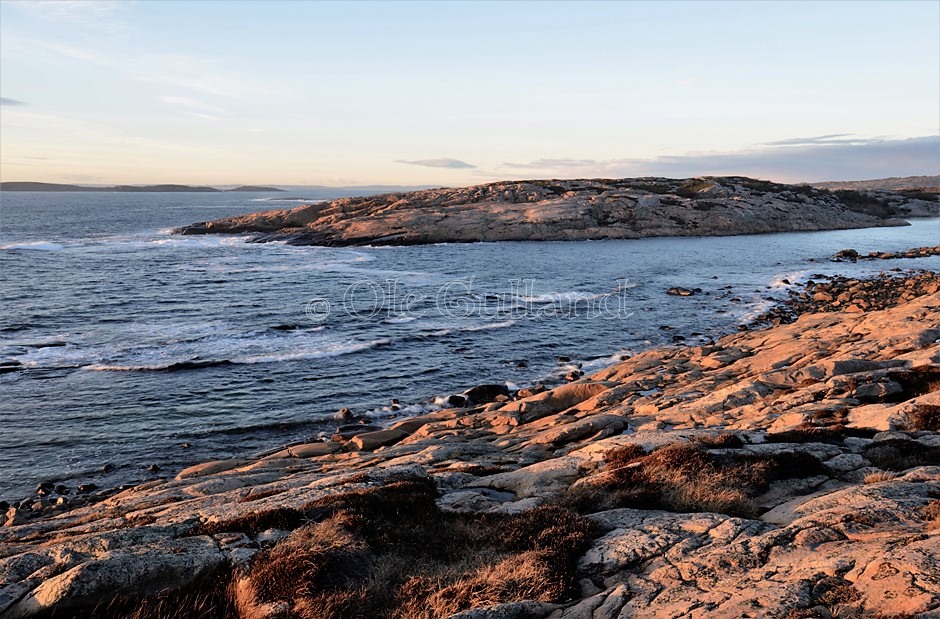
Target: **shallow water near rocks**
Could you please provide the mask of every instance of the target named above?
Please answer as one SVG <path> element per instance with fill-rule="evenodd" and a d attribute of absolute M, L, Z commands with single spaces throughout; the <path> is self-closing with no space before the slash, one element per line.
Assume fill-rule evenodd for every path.
<path fill-rule="evenodd" d="M 113 485 L 149 479 L 148 465 L 160 464 L 164 476 L 196 461 L 262 452 L 333 429 L 332 414 L 343 406 L 375 418 L 415 414 L 437 405 L 430 401 L 484 382 L 509 382 L 520 387 L 539 380 L 559 380 L 580 362 L 586 372 L 617 361 L 620 356 L 679 338 L 694 344 L 733 329 L 787 293 L 783 278 L 795 282 L 815 273 L 865 275 L 900 267 L 940 270 L 940 258 L 843 263 L 827 261 L 840 248 L 892 251 L 939 243 L 940 219 L 915 220 L 909 227 L 750 236 L 582 242 L 514 243 L 335 249 L 247 243 L 244 237 L 177 237 L 167 231 L 174 226 L 267 208 L 287 208 L 297 203 L 270 201 L 270 194 L 5 193 L 0 196 L 0 364 L 0 416 L 0 498 L 17 499 L 45 480 Z M 674 285 L 702 291 L 689 297 L 668 296 L 665 291 Z M 391 411 L 391 399 L 399 399 L 402 410 Z M 106 475 L 99 470 L 108 462 L 116 467 Z"/>

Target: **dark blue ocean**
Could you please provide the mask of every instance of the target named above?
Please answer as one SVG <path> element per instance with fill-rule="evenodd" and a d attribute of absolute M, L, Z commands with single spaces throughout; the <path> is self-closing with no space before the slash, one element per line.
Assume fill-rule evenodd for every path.
<path fill-rule="evenodd" d="M 105 486 L 149 479 L 151 463 L 163 468 L 157 475 L 172 475 L 183 466 L 208 459 L 254 454 L 333 430 L 331 415 L 341 408 L 381 419 L 440 407 L 442 397 L 483 382 L 507 382 L 520 387 L 536 381 L 557 381 L 578 362 L 587 370 L 599 368 L 627 354 L 683 336 L 692 344 L 732 330 L 787 293 L 783 279 L 795 281 L 817 273 L 876 273 L 897 267 L 940 269 L 940 258 L 851 264 L 827 262 L 838 249 L 895 250 L 940 243 L 940 219 L 916 220 L 908 227 L 752 236 L 581 242 L 505 243 L 340 249 L 247 243 L 243 237 L 178 237 L 168 231 L 175 226 L 242 213 L 297 205 L 262 194 L 5 193 L 0 196 L 0 362 L 7 371 L 0 375 L 0 499 L 19 499 L 41 481 L 90 482 Z M 691 298 L 665 295 L 670 286 L 703 289 Z M 402 410 L 392 411 L 391 399 L 400 400 Z"/>

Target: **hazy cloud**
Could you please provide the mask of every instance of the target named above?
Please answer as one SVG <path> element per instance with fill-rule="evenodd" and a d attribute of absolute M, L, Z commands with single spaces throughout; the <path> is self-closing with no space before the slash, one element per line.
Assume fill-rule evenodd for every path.
<path fill-rule="evenodd" d="M 220 119 L 220 116 L 225 114 L 225 110 L 190 97 L 176 96 L 162 96 L 161 101 L 175 107 L 182 108 L 182 113 L 186 115 L 198 118 L 215 121 Z"/>
<path fill-rule="evenodd" d="M 504 168 L 527 169 L 566 168 L 588 167 L 598 165 L 598 161 L 590 159 L 541 159 L 526 163 L 515 163 L 509 162 L 503 163 L 500 167 Z"/>
<path fill-rule="evenodd" d="M 435 159 L 415 160 L 397 160 L 396 162 L 405 164 L 436 168 L 465 169 L 469 169 L 476 168 L 476 166 L 456 159 L 448 158 L 439 158 Z"/>
<path fill-rule="evenodd" d="M 188 116 L 205 120 L 216 121 L 220 120 L 219 116 L 197 112 L 187 111 L 182 113 Z"/>
<path fill-rule="evenodd" d="M 239 97 L 247 94 L 274 93 L 273 89 L 259 82 L 254 78 L 228 69 L 220 59 L 170 53 L 150 53 L 134 56 L 113 56 L 89 47 L 82 47 L 49 41 L 35 41 L 36 44 L 68 58 L 85 62 L 117 71 L 129 78 L 137 81 L 155 83 L 208 95 L 228 97 Z"/>
<path fill-rule="evenodd" d="M 117 0 L 9 0 L 9 5 L 14 7 L 27 14 L 46 20 L 68 23 L 87 29 L 110 32 L 121 32 L 127 27 L 122 15 L 133 2 Z"/>
<path fill-rule="evenodd" d="M 542 159 L 525 164 L 505 163 L 498 167 L 506 174 L 514 177 L 531 176 L 533 169 L 543 176 L 628 177 L 651 176 L 686 177 L 710 175 L 745 175 L 785 182 L 815 182 L 833 180 L 856 180 L 915 175 L 934 175 L 940 173 L 940 136 L 928 136 L 899 140 L 868 139 L 857 142 L 832 141 L 843 136 L 820 136 L 824 141 L 812 142 L 813 138 L 801 138 L 783 147 L 765 147 L 732 152 L 701 153 L 645 159 L 621 159 L 598 161 L 575 159 Z M 526 173 L 504 172 L 522 168 Z"/>
<path fill-rule="evenodd" d="M 0 97 L 0 105 L 5 106 L 20 106 L 27 105 L 25 102 L 9 98 Z"/>
<path fill-rule="evenodd" d="M 881 140 L 870 138 L 863 138 L 849 134 L 828 134 L 828 135 L 800 138 L 793 138 L 769 142 L 761 144 L 765 146 L 796 146 L 819 145 L 848 144 L 864 144 L 876 142 Z"/>

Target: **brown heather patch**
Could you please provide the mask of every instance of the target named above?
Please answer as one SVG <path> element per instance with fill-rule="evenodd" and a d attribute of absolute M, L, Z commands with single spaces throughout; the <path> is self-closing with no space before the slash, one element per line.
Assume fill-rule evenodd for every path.
<path fill-rule="evenodd" d="M 199 592 L 200 598 L 215 600 L 220 595 L 238 610 L 231 615 L 249 616 L 262 605 L 284 601 L 290 606 L 290 616 L 302 619 L 435 619 L 477 606 L 526 599 L 557 603 L 577 595 L 576 561 L 601 531 L 598 524 L 556 506 L 542 507 L 512 515 L 442 513 L 436 505 L 437 491 L 432 479 L 415 477 L 376 487 L 329 496 L 296 509 L 274 509 L 200 527 L 197 533 L 240 531 L 251 534 L 272 527 L 295 530 L 290 536 L 272 548 L 259 552 L 249 570 L 234 586 Z"/>
<path fill-rule="evenodd" d="M 578 557 L 601 531 L 595 523 L 557 508 L 539 508 L 510 516 L 445 514 L 434 503 L 437 494 L 433 482 L 427 478 L 394 483 L 387 486 L 328 497 L 307 508 L 323 510 L 324 520 L 301 528 L 271 550 L 260 552 L 247 578 L 254 602 L 290 601 L 294 614 L 302 619 L 333 619 L 385 617 L 416 619 L 440 618 L 477 605 L 525 599 L 560 601 L 577 594 L 575 566 Z"/>
<path fill-rule="evenodd" d="M 892 471 L 901 471 L 920 466 L 940 465 L 940 447 L 925 445 L 913 440 L 892 439 L 871 444 L 864 448 L 862 455 L 879 468 Z"/>
<path fill-rule="evenodd" d="M 271 510 L 201 527 L 196 533 L 231 531 L 255 532 L 272 527 L 294 529 L 292 534 L 270 549 L 260 551 L 246 572 L 234 574 L 228 568 L 179 590 L 143 598 L 109 598 L 82 616 L 92 619 L 185 619 L 196 617 L 208 619 L 260 616 L 280 604 L 287 612 L 275 615 L 300 619 L 438 619 L 474 607 L 510 601 L 533 600 L 557 603 L 578 596 L 576 561 L 602 530 L 596 523 L 559 507 L 542 507 L 511 515 L 442 513 L 436 506 L 437 490 L 432 479 L 417 476 L 381 486 L 326 497 L 297 509 Z"/>
<path fill-rule="evenodd" d="M 920 508 L 919 513 L 922 518 L 927 522 L 927 530 L 934 530 L 940 528 L 940 500 L 933 500 Z"/>
<path fill-rule="evenodd" d="M 849 428 L 840 424 L 829 426 L 819 426 L 808 424 L 802 424 L 792 430 L 766 434 L 766 442 L 779 443 L 806 443 L 810 442 L 829 443 L 840 443 L 847 437 L 871 438 L 879 431 L 868 428 Z"/>
<path fill-rule="evenodd" d="M 611 449 L 604 454 L 604 461 L 607 465 L 608 469 L 617 469 L 628 465 L 642 458 L 647 455 L 646 451 L 640 444 L 631 444 Z"/>
<path fill-rule="evenodd" d="M 864 597 L 851 582 L 838 577 L 824 577 L 814 584 L 810 593 L 810 608 L 792 608 L 784 615 L 783 619 L 820 619 L 832 617 L 858 617 L 862 615 L 859 605 Z M 820 613 L 820 607 L 825 610 Z"/>
<path fill-rule="evenodd" d="M 292 530 L 302 525 L 307 519 L 303 509 L 283 507 L 248 513 L 236 518 L 204 523 L 195 528 L 191 534 L 196 535 L 211 535 L 224 532 L 242 532 L 252 536 L 268 529 L 285 529 Z"/>
<path fill-rule="evenodd" d="M 696 442 L 705 448 L 710 449 L 740 448 L 744 446 L 745 442 L 736 434 L 731 431 L 712 436 L 702 436 L 697 438 Z"/>
<path fill-rule="evenodd" d="M 766 491 L 771 482 L 782 479 L 806 477 L 825 473 L 825 468 L 818 459 L 808 454 L 795 452 L 767 455 L 747 453 L 720 455 L 709 454 L 701 445 L 693 443 L 677 443 L 656 450 L 649 455 L 637 456 L 635 452 L 626 455 L 617 450 L 607 457 L 608 473 L 600 483 L 578 485 L 559 498 L 559 504 L 580 513 L 588 513 L 619 507 L 642 509 L 660 509 L 677 512 L 713 512 L 742 517 L 753 517 L 758 514 L 753 498 Z M 615 469 L 611 462 L 627 464 Z"/>
<path fill-rule="evenodd" d="M 202 579 L 185 588 L 144 598 L 115 598 L 101 601 L 95 608 L 73 615 L 52 612 L 48 618 L 73 616 L 85 619 L 188 619 L 196 617 L 203 619 L 231 619 L 238 615 L 231 595 L 230 576 L 227 572 L 223 571 Z"/>
<path fill-rule="evenodd" d="M 282 489 L 269 489 L 267 490 L 257 492 L 253 491 L 239 499 L 239 503 L 251 502 L 279 494 L 285 491 Z"/>
<path fill-rule="evenodd" d="M 915 406 L 913 411 L 910 412 L 908 416 L 911 422 L 912 430 L 917 431 L 940 431 L 940 406 L 921 404 Z"/>

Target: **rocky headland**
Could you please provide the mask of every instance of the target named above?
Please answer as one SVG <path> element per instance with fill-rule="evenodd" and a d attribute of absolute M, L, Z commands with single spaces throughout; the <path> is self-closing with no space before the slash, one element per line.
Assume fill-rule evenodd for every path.
<path fill-rule="evenodd" d="M 742 177 L 707 177 L 690 179 L 645 178 L 610 180 L 540 180 L 496 183 L 455 189 L 445 188 L 331 200 L 290 209 L 269 211 L 194 224 L 176 230 L 182 234 L 253 234 L 257 242 L 278 240 L 300 245 L 401 245 L 454 242 L 550 240 L 625 239 L 661 236 L 703 236 L 825 230 L 904 225 L 903 217 L 938 216 L 940 207 L 935 194 L 910 195 L 888 191 L 823 190 L 806 185 L 786 185 Z"/>
<path fill-rule="evenodd" d="M 329 441 L 295 445 L 260 458 L 210 462 L 74 507 L 46 488 L 45 505 L 11 507 L 0 530 L 0 616 L 325 618 L 588 619 L 687 617 L 727 618 L 938 617 L 940 601 L 940 275 L 923 272 L 860 280 L 817 277 L 790 296 L 788 320 L 770 328 L 734 333 L 705 346 L 656 348 L 556 388 L 509 391 L 504 384 L 468 389 L 458 407 L 399 421 L 383 429 L 346 427 Z"/>

